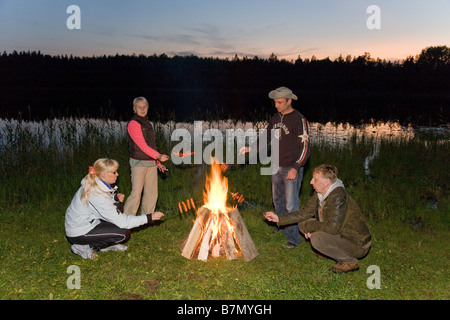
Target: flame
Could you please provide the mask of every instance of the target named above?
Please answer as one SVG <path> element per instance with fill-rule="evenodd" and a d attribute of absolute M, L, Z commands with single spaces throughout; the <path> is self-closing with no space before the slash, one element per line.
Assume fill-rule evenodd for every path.
<path fill-rule="evenodd" d="M 223 228 L 227 228 L 232 234 L 235 239 L 235 234 L 233 226 L 227 213 L 235 208 L 227 207 L 228 179 L 222 176 L 222 169 L 220 164 L 213 158 L 211 161 L 211 175 L 206 177 L 205 191 L 203 193 L 204 206 L 212 211 L 207 222 L 204 223 L 204 231 L 211 224 L 211 238 L 210 243 L 212 248 L 220 241 L 224 232 Z"/>
<path fill-rule="evenodd" d="M 206 189 L 203 193 L 204 206 L 211 210 L 213 214 L 226 213 L 231 209 L 226 206 L 228 187 L 228 179 L 222 176 L 221 169 L 220 165 L 213 159 L 211 165 L 211 174 L 206 179 Z"/>

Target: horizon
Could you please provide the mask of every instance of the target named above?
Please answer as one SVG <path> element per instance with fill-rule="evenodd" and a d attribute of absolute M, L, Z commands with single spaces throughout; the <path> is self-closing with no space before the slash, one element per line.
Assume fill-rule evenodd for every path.
<path fill-rule="evenodd" d="M 278 61 L 282 61 L 290 63 L 294 63 L 299 57 L 288 60 L 285 58 L 279 58 L 273 52 L 270 56 L 262 57 L 255 55 L 248 56 L 246 55 L 240 56 L 237 54 L 228 57 L 208 56 L 199 56 L 191 53 L 189 54 L 176 54 L 170 55 L 163 52 L 159 54 L 155 53 L 151 54 L 133 53 L 122 54 L 118 53 L 112 54 L 102 54 L 89 56 L 85 55 L 82 56 L 73 54 L 51 54 L 45 53 L 40 50 L 26 51 L 19 51 L 15 50 L 12 52 L 5 52 L 7 51 L 0 52 L 0 55 L 11 55 L 15 52 L 18 54 L 31 54 L 36 53 L 44 56 L 48 55 L 54 58 L 60 57 L 61 58 L 77 58 L 81 59 L 100 58 L 106 57 L 107 58 L 112 58 L 116 56 L 135 57 L 143 56 L 147 58 L 150 57 L 156 57 L 167 56 L 169 59 L 177 57 L 185 58 L 186 57 L 195 57 L 201 59 L 216 59 L 226 61 L 231 61 L 237 57 L 240 60 L 246 59 L 251 60 L 256 59 L 268 61 L 273 54 Z M 415 59 L 421 54 L 422 50 L 436 46 L 430 46 L 422 49 L 418 53 L 409 55 L 401 59 L 393 60 L 389 60 L 379 57 L 375 58 L 369 51 L 359 55 L 353 55 L 349 54 L 345 56 L 341 54 L 338 56 L 333 58 L 329 57 L 317 58 L 314 54 L 310 57 L 301 56 L 302 62 L 307 60 L 311 62 L 314 58 L 317 61 L 329 60 L 333 62 L 338 60 L 340 57 L 345 61 L 347 56 L 350 56 L 352 60 L 362 56 L 369 55 L 370 59 L 375 61 L 379 59 L 384 62 L 391 63 L 403 63 L 407 58 L 412 57 Z"/>
<path fill-rule="evenodd" d="M 232 59 L 237 57 L 268 59 L 273 53 L 279 60 L 294 61 L 299 57 L 310 60 L 313 56 L 318 60 L 361 56 L 368 52 L 372 58 L 394 62 L 419 55 L 425 47 L 450 45 L 450 20 L 446 17 L 450 9 L 450 0 L 434 0 L 426 2 L 415 0 L 409 2 L 380 0 L 375 2 L 369 1 L 335 0 L 320 4 L 304 1 L 284 0 L 274 3 L 265 0 L 229 1 L 225 2 L 194 0 L 188 2 L 179 0 L 163 1 L 158 0 L 118 2 L 77 0 L 73 1 L 26 1 L 0 0 L 0 52 L 40 52 L 45 55 L 57 56 L 92 57 L 123 55 L 138 55 L 196 56 L 200 58 Z"/>
<path fill-rule="evenodd" d="M 170 59 L 177 57 L 186 58 L 191 57 L 195 57 L 199 59 L 216 59 L 226 61 L 231 61 L 237 57 L 241 62 L 244 59 L 252 60 L 257 58 L 262 61 L 268 61 L 272 55 L 275 55 L 276 60 L 290 63 L 294 63 L 298 58 L 288 60 L 285 58 L 279 58 L 273 52 L 270 56 L 262 57 L 255 55 L 250 56 L 245 55 L 241 56 L 237 55 L 228 57 L 208 56 L 200 56 L 193 54 L 177 54 L 169 55 L 164 52 L 159 54 L 155 53 L 151 54 L 133 53 L 122 54 L 118 53 L 112 54 L 103 54 L 87 56 L 88 55 L 83 56 L 72 54 L 51 54 L 45 53 L 40 50 L 26 51 L 19 51 L 15 50 L 12 52 L 5 52 L 7 51 L 0 52 L 0 55 L 13 55 L 15 51 L 18 54 L 31 54 L 35 53 L 44 56 L 49 56 L 53 58 L 75 58 L 79 59 L 104 58 L 102 57 L 111 58 L 118 56 L 133 57 L 145 56 L 145 58 L 166 56 Z M 345 61 L 347 56 L 350 56 L 352 60 L 359 57 L 364 56 L 368 54 L 370 58 L 375 61 L 379 59 L 384 62 L 391 63 L 401 63 L 409 57 L 413 57 L 415 59 L 419 56 L 423 49 L 427 49 L 428 47 L 422 49 L 416 54 L 411 54 L 402 59 L 394 60 L 394 61 L 372 56 L 370 52 L 365 52 L 360 55 L 340 55 L 334 58 L 328 57 L 318 58 L 314 55 L 307 57 L 304 56 L 300 57 L 304 62 L 307 60 L 311 62 L 314 58 L 317 61 L 329 60 L 333 62 L 341 57 Z"/>

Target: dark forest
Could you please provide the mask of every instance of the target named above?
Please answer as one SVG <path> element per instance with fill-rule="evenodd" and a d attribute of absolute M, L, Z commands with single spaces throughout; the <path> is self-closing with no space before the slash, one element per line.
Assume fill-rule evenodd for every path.
<path fill-rule="evenodd" d="M 377 121 L 397 121 L 404 125 L 439 126 L 449 124 L 450 88 L 450 49 L 446 46 L 424 48 L 419 55 L 407 57 L 401 63 L 372 58 L 369 53 L 359 56 L 340 57 L 334 60 L 298 57 L 295 61 L 279 60 L 273 53 L 268 59 L 236 57 L 232 59 L 200 58 L 196 56 L 138 55 L 127 56 L 121 55 L 93 57 L 51 56 L 37 52 L 3 53 L 0 57 L 0 118 L 17 118 L 25 120 L 40 120 L 57 117 L 90 117 L 126 120 L 132 115 L 132 99 L 138 96 L 145 96 L 150 102 L 149 117 L 156 121 L 176 120 L 184 121 L 220 119 L 265 120 L 276 111 L 267 95 L 269 91 L 280 86 L 288 86 L 300 98 L 292 104 L 312 122 L 347 122 L 355 124 Z"/>

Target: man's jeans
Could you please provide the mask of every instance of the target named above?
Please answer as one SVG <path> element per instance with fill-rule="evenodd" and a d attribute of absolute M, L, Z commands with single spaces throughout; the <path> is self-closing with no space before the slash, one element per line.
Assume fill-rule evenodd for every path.
<path fill-rule="evenodd" d="M 303 175 L 303 168 L 302 166 L 298 172 L 295 180 L 288 180 L 286 179 L 288 171 L 292 168 L 286 167 L 280 167 L 277 173 L 272 175 L 272 189 L 273 201 L 275 209 L 275 213 L 279 215 L 297 210 L 299 209 L 299 196 Z M 284 227 L 284 233 L 288 241 L 295 245 L 300 244 L 300 234 L 297 224 L 292 224 Z"/>

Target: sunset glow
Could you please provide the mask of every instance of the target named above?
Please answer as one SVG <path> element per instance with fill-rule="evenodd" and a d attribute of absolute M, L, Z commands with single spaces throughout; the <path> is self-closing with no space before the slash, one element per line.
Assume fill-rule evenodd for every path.
<path fill-rule="evenodd" d="M 122 54 L 166 55 L 195 55 L 201 57 L 233 58 L 234 56 L 268 58 L 273 52 L 279 59 L 294 60 L 299 57 L 323 59 L 327 57 L 333 60 L 340 56 L 358 56 L 368 52 L 375 58 L 390 60 L 401 60 L 411 55 L 417 55 L 424 47 L 450 44 L 450 21 L 447 16 L 450 11 L 450 2 L 441 0 L 404 2 L 382 0 L 376 2 L 379 9 L 379 29 L 370 30 L 366 25 L 372 17 L 366 10 L 373 4 L 369 1 L 339 1 L 317 2 L 284 0 L 276 2 L 270 1 L 178 1 L 135 1 L 121 2 L 80 0 L 73 3 L 66 1 L 0 1 L 0 51 L 9 53 L 15 51 L 40 51 L 45 54 L 56 55 L 95 56 Z M 77 17 L 68 8 L 75 3 L 79 10 L 79 29 L 69 30 L 66 25 Z"/>

